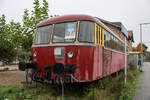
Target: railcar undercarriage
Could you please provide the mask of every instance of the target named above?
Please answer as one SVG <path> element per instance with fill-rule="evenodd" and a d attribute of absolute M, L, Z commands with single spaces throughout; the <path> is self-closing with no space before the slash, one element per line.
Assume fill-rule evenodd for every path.
<path fill-rule="evenodd" d="M 42 72 L 42 70 L 38 68 L 38 64 L 36 62 L 30 63 L 20 62 L 19 65 L 19 70 L 24 71 L 26 71 L 26 83 L 28 84 L 32 82 L 32 81 L 40 83 L 56 84 L 61 84 L 61 80 L 62 81 L 65 83 L 73 83 L 73 80 L 77 81 L 73 76 L 72 74 L 75 72 L 75 68 L 76 68 L 74 64 L 69 64 L 65 65 L 61 63 L 56 63 L 53 65 L 53 69 L 51 66 L 45 66 L 44 69 L 45 72 Z M 54 79 L 51 78 L 53 72 L 54 76 Z"/>

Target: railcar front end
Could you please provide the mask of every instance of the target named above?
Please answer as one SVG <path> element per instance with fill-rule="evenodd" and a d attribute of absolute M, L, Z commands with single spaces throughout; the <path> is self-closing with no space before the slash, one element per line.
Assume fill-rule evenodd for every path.
<path fill-rule="evenodd" d="M 94 43 L 94 39 L 95 25 L 93 21 L 87 20 L 78 20 L 76 21 L 68 21 L 51 23 L 51 22 L 45 24 L 40 26 L 37 26 L 37 30 L 32 48 L 32 63 L 28 64 L 24 65 L 26 66 L 31 66 L 28 68 L 32 68 L 31 75 L 33 80 L 38 81 L 45 80 L 55 82 L 59 82 L 62 80 L 67 83 L 78 82 L 89 82 L 97 79 L 94 72 L 95 69 L 93 68 L 95 60 L 94 58 L 95 54 L 96 46 Z M 24 63 L 20 63 L 20 70 L 21 68 L 26 69 L 23 67 Z"/>

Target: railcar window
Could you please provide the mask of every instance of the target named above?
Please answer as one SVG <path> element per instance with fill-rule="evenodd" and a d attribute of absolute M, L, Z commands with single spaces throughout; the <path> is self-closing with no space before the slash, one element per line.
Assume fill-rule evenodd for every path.
<path fill-rule="evenodd" d="M 122 43 L 120 41 L 118 47 L 119 45 L 119 51 L 123 52 L 122 51 Z"/>
<path fill-rule="evenodd" d="M 89 21 L 82 21 L 80 22 L 79 33 L 79 41 L 80 41 L 83 42 L 81 41 L 88 42 L 94 42 L 94 23 Z"/>
<path fill-rule="evenodd" d="M 117 50 L 117 40 L 115 36 L 114 39 L 114 49 Z"/>
<path fill-rule="evenodd" d="M 105 38 L 104 41 L 105 47 L 109 48 L 122 52 L 124 52 L 124 45 L 118 38 L 114 36 L 109 32 L 106 30 L 104 30 L 104 34 Z"/>
<path fill-rule="evenodd" d="M 108 47 L 108 34 L 106 30 L 104 30 L 104 43 L 105 47 Z"/>
<path fill-rule="evenodd" d="M 98 37 L 99 39 L 98 32 L 98 25 L 96 25 L 96 35 L 95 33 L 96 37 L 96 43 L 98 43 Z"/>
<path fill-rule="evenodd" d="M 108 31 L 104 30 L 105 38 L 104 45 L 108 48 L 112 47 L 111 46 L 110 35 L 110 33 Z"/>
<path fill-rule="evenodd" d="M 50 40 L 50 34 L 52 29 L 52 25 L 48 25 L 48 26 L 39 27 L 37 30 L 37 33 L 35 37 L 35 44 L 48 44 Z"/>
<path fill-rule="evenodd" d="M 96 32 L 97 36 L 97 42 L 95 43 L 100 44 L 101 41 L 100 34 L 101 36 L 100 31 L 100 26 L 97 25 L 98 29 L 97 27 L 97 34 Z"/>
<path fill-rule="evenodd" d="M 101 44 L 102 46 L 103 36 L 103 30 L 101 26 L 100 31 L 101 35 L 100 33 L 101 37 L 100 35 L 101 39 L 99 40 L 101 40 Z"/>
<path fill-rule="evenodd" d="M 97 44 L 100 44 L 100 28 L 97 24 L 97 34 L 96 32 L 97 36 Z"/>
<path fill-rule="evenodd" d="M 63 23 L 55 24 L 53 38 L 53 42 L 73 42 L 75 39 L 76 34 L 77 22 L 69 22 L 67 23 Z"/>
<path fill-rule="evenodd" d="M 113 39 L 113 37 L 110 33 L 110 48 L 113 49 L 112 43 Z"/>
<path fill-rule="evenodd" d="M 65 32 L 65 23 L 58 23 L 60 24 L 55 24 L 53 36 L 53 42 L 64 42 Z"/>
<path fill-rule="evenodd" d="M 106 36 L 107 34 L 104 29 L 104 41 L 106 41 Z"/>
<path fill-rule="evenodd" d="M 115 45 L 114 44 L 114 36 L 112 34 L 111 41 L 111 47 L 113 50 Z"/>
<path fill-rule="evenodd" d="M 120 51 L 119 50 L 119 45 L 118 47 L 119 43 L 119 41 L 116 37 L 116 50 Z"/>

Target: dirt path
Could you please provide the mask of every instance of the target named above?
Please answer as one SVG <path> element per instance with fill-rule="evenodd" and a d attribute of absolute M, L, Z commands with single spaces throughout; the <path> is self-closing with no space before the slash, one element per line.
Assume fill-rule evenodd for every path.
<path fill-rule="evenodd" d="M 3 71 L 5 72 L 0 72 L 0 85 L 10 86 L 14 86 L 23 85 L 20 83 L 25 81 L 25 72 L 23 71 Z"/>
<path fill-rule="evenodd" d="M 135 96 L 134 94 L 133 100 L 150 100 L 150 62 L 145 62 L 143 68 L 143 72 L 139 79 L 139 81 L 137 85 L 137 87 L 135 91 Z"/>

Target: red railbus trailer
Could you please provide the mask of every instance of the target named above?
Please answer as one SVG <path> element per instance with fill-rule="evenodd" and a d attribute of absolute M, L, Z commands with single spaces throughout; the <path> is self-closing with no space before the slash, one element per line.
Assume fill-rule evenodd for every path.
<path fill-rule="evenodd" d="M 106 26 L 101 22 L 98 18 L 86 15 L 68 15 L 64 16 L 60 16 L 53 18 L 48 19 L 41 22 L 37 25 L 37 28 L 31 51 L 32 59 L 31 63 L 19 62 L 19 70 L 24 70 L 29 68 L 31 69 L 30 76 L 32 80 L 37 81 L 44 81 L 44 80 L 56 82 L 62 80 L 66 83 L 81 82 L 91 82 L 99 79 L 116 72 L 124 68 L 124 42 L 117 36 Z"/>

